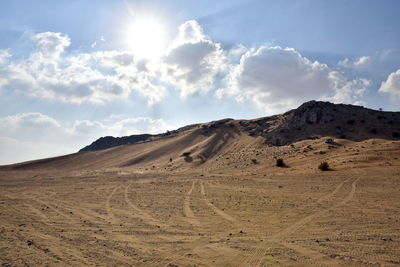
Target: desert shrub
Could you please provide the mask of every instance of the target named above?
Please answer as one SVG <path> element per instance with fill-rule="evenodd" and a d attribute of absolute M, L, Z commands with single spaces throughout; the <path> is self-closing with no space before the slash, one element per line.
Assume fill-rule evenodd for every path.
<path fill-rule="evenodd" d="M 276 166 L 280 167 L 284 167 L 285 165 L 285 164 L 282 158 L 278 158 L 276 161 Z"/>
<path fill-rule="evenodd" d="M 251 160 L 253 164 L 257 164 L 258 163 L 257 159 L 253 159 Z"/>
<path fill-rule="evenodd" d="M 325 171 L 329 170 L 329 166 L 328 162 L 324 161 L 323 163 L 322 161 L 318 167 L 318 169 L 322 170 L 320 171 Z"/>
<path fill-rule="evenodd" d="M 393 131 L 392 136 L 396 138 L 400 138 L 400 133 L 398 132 L 394 132 Z"/>
<path fill-rule="evenodd" d="M 189 157 L 191 153 L 192 152 L 185 152 L 181 154 L 183 155 L 181 156 L 188 157 Z"/>

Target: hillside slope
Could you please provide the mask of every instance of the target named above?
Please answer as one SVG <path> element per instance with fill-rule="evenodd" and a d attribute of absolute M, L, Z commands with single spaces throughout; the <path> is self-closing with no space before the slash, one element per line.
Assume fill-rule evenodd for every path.
<path fill-rule="evenodd" d="M 351 105 L 335 104 L 324 102 L 310 101 L 291 111 L 278 115 L 251 120 L 239 120 L 227 119 L 200 124 L 190 125 L 171 132 L 155 135 L 137 135 L 119 138 L 109 137 L 101 138 L 77 153 L 64 156 L 16 164 L 2 167 L 7 169 L 36 169 L 41 168 L 79 170 L 108 169 L 112 168 L 159 169 L 175 171 L 200 166 L 213 169 L 232 166 L 237 168 L 248 166 L 249 158 L 262 160 L 262 158 L 298 153 L 307 140 L 317 140 L 320 144 L 324 143 L 324 139 L 328 137 L 345 141 L 360 141 L 372 139 L 400 140 L 400 112 L 386 112 L 373 110 Z"/>

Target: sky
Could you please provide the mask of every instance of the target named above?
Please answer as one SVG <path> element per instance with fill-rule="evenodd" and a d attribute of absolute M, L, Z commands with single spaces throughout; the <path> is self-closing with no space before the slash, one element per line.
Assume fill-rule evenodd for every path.
<path fill-rule="evenodd" d="M 391 111 L 400 111 L 400 1 L 394 0 L 262 0 L 256 1 L 236 0 L 201 0 L 197 1 L 179 0 L 57 0 L 0 0 L 0 165 L 72 153 L 103 136 L 121 136 L 145 133 L 160 133 L 190 124 L 227 118 L 248 119 L 278 114 L 297 107 L 306 101 L 318 100 L 359 105 L 370 108 Z"/>

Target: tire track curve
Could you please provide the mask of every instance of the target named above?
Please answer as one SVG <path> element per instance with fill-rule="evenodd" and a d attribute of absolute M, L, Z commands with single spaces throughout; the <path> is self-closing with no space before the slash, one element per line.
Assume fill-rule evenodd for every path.
<path fill-rule="evenodd" d="M 189 190 L 186 194 L 184 200 L 183 207 L 183 211 L 187 221 L 191 224 L 196 226 L 200 226 L 200 223 L 195 216 L 190 206 L 190 197 L 195 187 L 195 181 L 193 181 L 192 184 L 191 188 Z"/>
<path fill-rule="evenodd" d="M 323 254 L 297 245 L 292 245 L 284 242 L 283 239 L 286 235 L 293 233 L 297 231 L 302 227 L 314 220 L 315 217 L 321 216 L 332 210 L 345 204 L 349 202 L 354 196 L 356 189 L 357 182 L 360 180 L 360 176 L 359 178 L 355 179 L 351 185 L 351 189 L 347 196 L 339 202 L 332 206 L 322 210 L 309 215 L 299 220 L 290 226 L 282 230 L 268 238 L 265 240 L 267 241 L 282 245 L 288 248 L 292 249 L 305 256 L 313 260 L 317 261 L 322 258 L 327 262 L 332 265 L 337 265 L 338 261 L 334 259 L 327 257 Z M 261 263 L 263 255 L 268 251 L 264 248 L 255 248 L 251 251 L 254 252 L 243 262 L 238 266 L 259 266 Z M 338 185 L 334 191 L 328 196 L 331 197 L 339 191 L 343 185 L 347 180 L 346 181 Z"/>
<path fill-rule="evenodd" d="M 233 223 L 237 223 L 237 220 L 230 215 L 226 213 L 222 210 L 218 208 L 210 202 L 208 198 L 207 197 L 205 189 L 203 182 L 200 182 L 201 194 L 206 204 L 217 214 L 224 219 L 228 221 Z"/>

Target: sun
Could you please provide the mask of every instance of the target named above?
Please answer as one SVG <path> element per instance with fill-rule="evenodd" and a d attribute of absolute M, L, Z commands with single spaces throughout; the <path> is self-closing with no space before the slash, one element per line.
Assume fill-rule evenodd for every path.
<path fill-rule="evenodd" d="M 147 59 L 151 60 L 156 59 L 161 57 L 165 49 L 166 44 L 165 37 L 165 30 L 161 23 L 156 20 L 152 18 L 144 18 L 146 17 L 136 19 L 128 26 L 126 36 L 126 44 L 128 49 L 132 50 L 137 58 Z"/>

